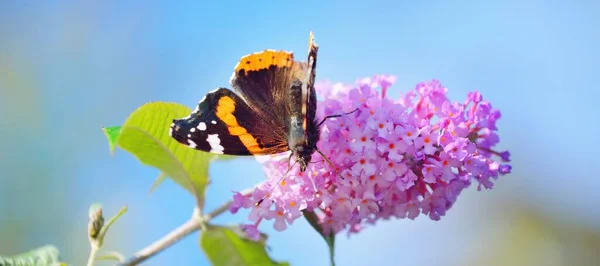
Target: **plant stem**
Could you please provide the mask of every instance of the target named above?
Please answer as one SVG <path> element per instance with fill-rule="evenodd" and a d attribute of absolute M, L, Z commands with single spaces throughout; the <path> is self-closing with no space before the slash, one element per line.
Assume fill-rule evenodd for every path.
<path fill-rule="evenodd" d="M 87 266 L 93 266 L 96 258 L 96 256 L 99 250 L 99 247 L 97 245 L 93 244 L 91 246 L 90 254 L 88 259 Z"/>
<path fill-rule="evenodd" d="M 330 257 L 330 264 L 331 266 L 335 266 L 334 251 L 334 247 L 333 245 L 329 245 Z"/>
<path fill-rule="evenodd" d="M 201 217 L 198 217 L 200 211 L 196 208 L 191 218 L 183 224 L 166 235 L 143 249 L 137 252 L 131 257 L 119 264 L 119 266 L 129 266 L 136 265 L 145 260 L 153 256 L 176 243 L 183 238 L 201 229 L 208 222 L 213 218 L 227 211 L 229 207 L 234 201 L 229 200 L 211 212 Z M 250 190 L 246 190 L 241 194 L 248 194 Z"/>
<path fill-rule="evenodd" d="M 98 242 L 95 244 L 99 247 L 96 249 L 98 249 L 103 246 L 103 242 L 108 230 L 121 216 L 127 212 L 127 206 L 125 206 L 120 209 L 118 213 L 110 219 L 103 225 L 98 234 L 95 241 Z"/>
<path fill-rule="evenodd" d="M 119 265 L 136 265 L 141 262 L 147 259 L 161 251 L 171 246 L 186 236 L 200 229 L 201 220 L 193 217 L 180 226 L 163 237 L 145 248 L 135 253 L 133 257 L 127 259 Z"/>

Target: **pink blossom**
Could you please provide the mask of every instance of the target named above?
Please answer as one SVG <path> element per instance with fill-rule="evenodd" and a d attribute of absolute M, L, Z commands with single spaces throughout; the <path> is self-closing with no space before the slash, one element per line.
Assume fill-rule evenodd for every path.
<path fill-rule="evenodd" d="M 256 225 L 250 224 L 242 224 L 240 227 L 245 233 L 248 238 L 254 241 L 258 241 L 260 238 L 260 232 L 257 227 Z"/>
<path fill-rule="evenodd" d="M 326 82 L 317 82 L 316 89 L 322 99 L 318 104 L 317 114 L 321 117 L 343 113 L 358 108 L 354 113 L 327 120 L 322 126 L 319 148 L 336 166 L 332 167 L 314 153 L 312 162 L 302 174 L 297 167 L 292 168 L 284 181 L 276 183 L 288 169 L 288 154 L 260 158 L 268 179 L 247 196 L 236 193 L 230 211 L 234 213 L 241 208 L 251 208 L 249 219 L 257 224 L 265 220 L 272 220 L 274 228 L 279 231 L 284 230 L 302 215 L 302 211 L 315 212 L 325 231 L 356 233 L 381 219 L 402 218 L 416 219 L 421 213 L 436 221 L 447 213 L 462 191 L 475 181 L 478 189 L 493 187 L 493 181 L 500 176 L 511 172 L 508 151 L 494 151 L 494 147 L 500 140 L 497 130 L 497 122 L 501 115 L 479 92 L 470 92 L 464 102 L 452 102 L 446 97 L 447 89 L 437 80 L 419 83 L 414 90 L 407 91 L 398 99 L 391 99 L 387 95 L 397 77 L 381 75 L 370 78 L 359 79 L 355 85 L 333 84 Z M 260 200 L 267 195 L 266 199 L 258 206 L 248 204 Z M 246 233 L 256 235 L 254 228 L 247 226 Z"/>

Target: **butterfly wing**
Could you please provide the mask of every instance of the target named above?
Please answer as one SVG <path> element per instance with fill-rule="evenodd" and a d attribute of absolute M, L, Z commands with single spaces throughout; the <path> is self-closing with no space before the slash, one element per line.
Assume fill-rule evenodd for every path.
<path fill-rule="evenodd" d="M 269 121 L 265 120 L 239 96 L 227 88 L 219 88 L 207 94 L 201 101 L 196 109 L 188 117 L 173 120 L 170 131 L 170 135 L 179 142 L 195 149 L 214 153 L 232 155 L 261 155 L 281 153 L 288 150 L 287 142 L 284 135 L 279 133 Z"/>
<path fill-rule="evenodd" d="M 306 69 L 303 74 L 301 86 L 297 87 L 292 86 L 290 90 L 290 97 L 291 101 L 290 108 L 290 124 L 288 141 L 290 148 L 296 156 L 300 158 L 301 167 L 307 162 L 314 151 L 319 138 L 319 128 L 315 121 L 316 109 L 316 95 L 314 87 L 314 83 L 316 72 L 316 57 L 318 49 L 311 32 L 310 36 L 308 60 L 307 59 Z"/>
<path fill-rule="evenodd" d="M 306 73 L 307 77 L 302 89 L 303 97 L 303 107 L 301 110 L 304 116 L 303 128 L 305 129 L 309 145 L 313 144 L 313 141 L 315 146 L 319 136 L 319 130 L 316 119 L 317 101 L 315 88 L 314 87 L 316 74 L 317 60 L 318 46 L 314 41 L 314 36 L 312 31 L 309 37 L 309 46 L 307 64 L 308 71 Z"/>
<path fill-rule="evenodd" d="M 281 153 L 289 150 L 290 126 L 292 117 L 299 118 L 313 117 L 316 110 L 316 97 L 314 103 L 314 108 L 307 110 L 313 114 L 307 114 L 306 103 L 314 96 L 314 70 L 307 73 L 308 63 L 294 61 L 293 53 L 285 51 L 265 50 L 242 57 L 236 66 L 230 81 L 235 93 L 225 88 L 220 88 L 208 94 L 199 104 L 197 108 L 189 117 L 175 120 L 171 127 L 171 136 L 180 142 L 196 149 L 210 152 L 234 155 L 261 155 Z M 304 110 L 301 116 L 298 109 Z M 300 138 L 306 143 L 306 137 Z M 294 119 L 301 124 L 302 120 Z"/>
<path fill-rule="evenodd" d="M 287 138 L 288 131 L 290 126 L 290 117 L 292 110 L 297 103 L 292 100 L 292 91 L 295 89 L 299 90 L 306 77 L 307 64 L 303 62 L 294 61 L 293 53 L 285 51 L 266 50 L 261 52 L 248 55 L 243 57 L 236 66 L 230 82 L 235 92 L 239 94 L 246 102 L 262 116 L 262 119 L 268 120 L 272 124 L 277 124 L 277 130 Z"/>

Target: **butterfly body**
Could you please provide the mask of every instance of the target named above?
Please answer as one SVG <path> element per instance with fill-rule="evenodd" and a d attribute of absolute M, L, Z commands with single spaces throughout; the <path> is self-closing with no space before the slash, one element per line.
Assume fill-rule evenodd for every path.
<path fill-rule="evenodd" d="M 169 133 L 177 141 L 192 148 L 208 152 L 231 155 L 268 155 L 290 151 L 303 172 L 317 147 L 319 139 L 319 127 L 316 122 L 316 96 L 314 87 L 317 53 L 318 49 L 311 32 L 309 44 L 308 61 L 304 62 L 294 61 L 292 52 L 267 50 L 242 57 L 236 66 L 230 81 L 233 91 L 226 88 L 219 88 L 208 93 L 199 103 L 197 107 L 188 117 L 173 120 Z"/>

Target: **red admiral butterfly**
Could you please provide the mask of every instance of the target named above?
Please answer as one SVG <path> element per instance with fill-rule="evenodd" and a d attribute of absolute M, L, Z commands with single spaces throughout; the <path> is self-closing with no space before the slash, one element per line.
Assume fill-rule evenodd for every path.
<path fill-rule="evenodd" d="M 231 155 L 268 155 L 291 151 L 290 160 L 294 156 L 303 173 L 314 152 L 318 151 L 331 164 L 327 158 L 318 149 L 316 145 L 319 140 L 321 124 L 328 118 L 339 117 L 339 115 L 327 117 L 318 124 L 316 120 L 317 101 L 314 86 L 318 47 L 311 32 L 309 38 L 308 62 L 294 61 L 293 52 L 267 50 L 242 57 L 236 66 L 230 81 L 234 91 L 224 88 L 219 88 L 208 93 L 199 103 L 197 107 L 188 117 L 173 120 L 169 134 L 179 142 L 196 149 L 208 152 Z"/>

